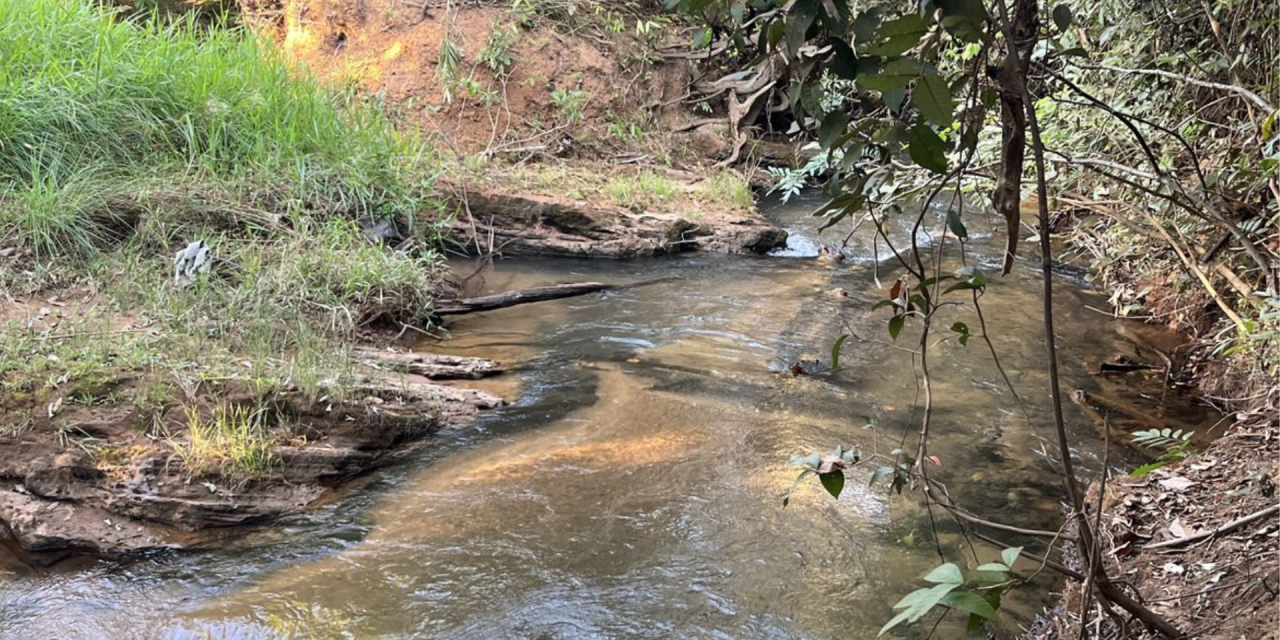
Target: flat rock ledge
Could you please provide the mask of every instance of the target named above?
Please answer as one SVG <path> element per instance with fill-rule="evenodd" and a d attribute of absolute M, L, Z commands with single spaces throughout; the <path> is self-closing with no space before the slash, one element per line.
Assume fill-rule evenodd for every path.
<path fill-rule="evenodd" d="M 245 527 L 304 510 L 353 477 L 369 472 L 444 426 L 464 426 L 481 411 L 503 405 L 501 399 L 489 393 L 420 381 L 408 376 L 363 376 L 345 386 L 347 402 L 304 400 L 291 396 L 273 399 L 271 406 L 289 433 L 274 450 L 279 462 L 269 477 L 238 482 L 216 475 L 192 477 L 173 448 L 147 441 L 128 419 L 104 420 L 93 428 L 96 435 L 124 450 L 136 451 L 124 461 L 107 465 L 81 449 L 50 436 L 38 425 L 24 434 L 0 439 L 0 525 L 35 562 L 51 562 L 72 552 L 110 557 L 152 550 L 213 546 L 234 536 Z M 496 362 L 449 358 L 450 366 L 473 372 L 497 368 Z"/>
<path fill-rule="evenodd" d="M 506 194 L 492 191 L 470 191 L 466 195 L 442 194 L 459 213 L 453 221 L 449 235 L 468 251 L 480 254 L 529 255 L 615 258 L 656 256 L 698 250 L 725 253 L 764 253 L 786 245 L 787 233 L 763 218 L 722 213 L 710 213 L 696 218 L 669 213 L 639 213 L 620 208 L 592 206 L 584 203 L 563 201 L 543 196 Z"/>

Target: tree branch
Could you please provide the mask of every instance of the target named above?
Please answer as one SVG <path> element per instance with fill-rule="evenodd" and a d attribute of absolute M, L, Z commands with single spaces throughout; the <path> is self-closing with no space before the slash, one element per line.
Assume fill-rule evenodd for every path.
<path fill-rule="evenodd" d="M 1128 74 L 1157 76 L 1180 81 L 1197 86 L 1231 92 L 1243 97 L 1262 109 L 1268 114 L 1275 111 L 1276 107 L 1272 106 L 1257 94 L 1239 86 L 1200 80 L 1189 76 L 1156 69 L 1134 69 L 1104 65 L 1075 65 L 1081 68 L 1093 70 L 1105 70 Z"/>

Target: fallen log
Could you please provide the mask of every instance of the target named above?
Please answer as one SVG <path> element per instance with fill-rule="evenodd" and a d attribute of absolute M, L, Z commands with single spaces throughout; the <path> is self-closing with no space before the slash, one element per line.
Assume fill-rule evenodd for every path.
<path fill-rule="evenodd" d="M 478 297 L 440 301 L 432 312 L 432 316 L 458 315 L 492 310 L 524 304 L 579 296 L 601 291 L 627 289 L 680 280 L 676 275 L 620 285 L 614 285 L 595 282 L 561 284 L 518 290 Z"/>
<path fill-rule="evenodd" d="M 470 298 L 442 301 L 432 311 L 433 316 L 458 315 L 499 309 L 522 304 L 573 297 L 616 288 L 616 286 L 595 282 L 553 285 L 526 289 Z"/>
<path fill-rule="evenodd" d="M 433 380 L 478 379 L 503 373 L 504 369 L 500 364 L 492 360 L 460 356 L 431 354 L 412 352 L 396 352 L 357 347 L 353 355 L 362 362 L 376 367 L 411 373 Z"/>

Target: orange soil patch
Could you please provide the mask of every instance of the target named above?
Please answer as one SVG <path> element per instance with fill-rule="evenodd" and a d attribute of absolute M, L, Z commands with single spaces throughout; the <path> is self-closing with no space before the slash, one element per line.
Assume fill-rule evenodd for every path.
<path fill-rule="evenodd" d="M 647 112 L 642 107 L 660 105 L 680 97 L 688 72 L 677 65 L 654 65 L 640 61 L 646 45 L 630 33 L 613 34 L 608 42 L 590 34 L 564 35 L 547 26 L 526 29 L 509 9 L 468 5 L 447 14 L 443 7 L 423 10 L 392 0 L 378 2 L 347 0 L 260 0 L 246 3 L 249 16 L 279 39 L 289 56 L 326 80 L 355 87 L 384 101 L 403 122 L 421 129 L 458 154 L 474 153 L 501 144 L 517 146 L 526 138 L 565 133 L 582 140 L 588 127 L 607 128 L 613 121 L 624 127 Z M 511 67 L 504 81 L 478 60 L 494 29 L 509 31 Z M 436 71 L 445 34 L 463 54 L 457 77 L 472 80 L 472 91 L 440 82 Z M 581 101 L 582 119 L 571 122 L 565 110 L 552 103 L 555 90 L 586 92 Z"/>

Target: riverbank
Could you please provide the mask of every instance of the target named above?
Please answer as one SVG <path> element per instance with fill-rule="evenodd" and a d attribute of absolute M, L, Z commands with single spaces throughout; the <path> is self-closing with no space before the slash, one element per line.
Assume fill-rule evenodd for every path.
<path fill-rule="evenodd" d="M 0 28 L 15 55 L 5 56 L 3 90 L 12 119 L 0 157 L 3 208 L 0 219 L 0 521 L 27 551 L 117 553 L 209 543 L 239 525 L 263 522 L 321 500 L 333 486 L 380 465 L 406 444 L 502 402 L 493 396 L 375 370 L 351 355 L 355 344 L 425 322 L 443 282 L 438 208 L 416 193 L 431 171 L 417 139 L 396 132 L 382 113 L 358 100 L 345 100 L 291 67 L 270 46 L 236 31 L 208 29 L 191 19 L 152 24 L 114 17 L 93 3 L 0 2 Z"/>
<path fill-rule="evenodd" d="M 786 234 L 756 214 L 751 189 L 731 170 L 626 161 L 600 173 L 591 135 L 578 134 L 568 158 L 540 152 L 501 159 L 469 147 L 461 154 L 438 148 L 439 130 L 421 130 L 402 115 L 411 103 L 372 104 L 365 91 L 330 75 L 320 81 L 280 55 L 310 41 L 295 30 L 277 46 L 242 31 L 210 27 L 193 13 L 152 24 L 82 3 L 0 3 L 0 27 L 25 56 L 10 57 L 7 93 L 22 97 L 20 123 L 0 157 L 7 189 L 0 221 L 0 445 L 0 520 L 23 549 L 55 558 L 68 551 L 107 555 L 213 544 L 244 528 L 304 509 L 444 427 L 464 426 L 476 413 L 502 404 L 498 396 L 433 381 L 371 356 L 363 347 L 401 344 L 429 327 L 436 298 L 453 293 L 440 257 L 447 246 L 490 256 L 524 253 L 620 257 L 702 250 L 762 253 L 785 243 Z M 603 114 L 582 101 L 553 107 L 571 122 L 594 128 Z M 457 377 L 502 370 L 492 363 L 469 361 L 454 365 Z M 499 14 L 484 8 L 463 22 L 486 25 Z M 619 128 L 636 145 L 648 139 L 647 129 Z M 94 60 L 73 74 L 61 71 L 65 60 Z"/>

